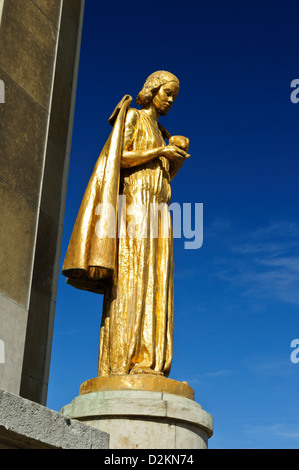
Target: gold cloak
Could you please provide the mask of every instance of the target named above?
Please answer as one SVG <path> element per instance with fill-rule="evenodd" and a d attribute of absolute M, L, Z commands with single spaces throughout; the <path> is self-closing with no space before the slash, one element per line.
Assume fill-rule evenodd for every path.
<path fill-rule="evenodd" d="M 83 198 L 79 212 L 76 220 L 63 265 L 62 272 L 67 278 L 67 283 L 80 289 L 102 294 L 105 290 L 105 280 L 113 274 L 116 265 L 117 247 L 117 216 L 120 174 L 120 165 L 124 127 L 126 114 L 132 99 L 131 95 L 125 95 L 115 109 L 108 122 L 114 127 L 98 159 Z M 98 237 L 96 233 L 104 233 L 111 221 L 110 214 L 104 211 L 99 218 L 97 207 L 101 204 L 108 204 L 114 207 L 115 221 L 114 228 L 115 232 L 114 236 Z"/>

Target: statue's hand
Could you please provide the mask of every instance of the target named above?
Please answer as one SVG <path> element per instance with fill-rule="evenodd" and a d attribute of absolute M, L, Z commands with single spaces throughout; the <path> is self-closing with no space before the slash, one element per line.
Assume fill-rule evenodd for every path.
<path fill-rule="evenodd" d="M 174 145 L 169 145 L 165 147 L 164 147 L 162 151 L 162 156 L 166 157 L 167 158 L 171 161 L 179 161 L 183 162 L 186 159 L 190 157 L 185 151 Z"/>

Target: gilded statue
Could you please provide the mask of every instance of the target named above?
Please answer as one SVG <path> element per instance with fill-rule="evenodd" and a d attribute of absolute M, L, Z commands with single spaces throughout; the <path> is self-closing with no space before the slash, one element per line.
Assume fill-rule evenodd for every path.
<path fill-rule="evenodd" d="M 112 131 L 97 161 L 82 201 L 63 265 L 63 272 L 69 284 L 75 287 L 104 295 L 100 337 L 98 371 L 99 377 L 145 374 L 168 377 L 171 366 L 173 351 L 174 311 L 174 273 L 173 240 L 170 213 L 167 209 L 171 200 L 171 182 L 188 157 L 189 140 L 182 136 L 172 136 L 158 121 L 161 116 L 166 116 L 179 93 L 180 83 L 174 75 L 165 71 L 158 71 L 148 77 L 136 100 L 141 109 L 131 108 L 132 96 L 125 95 L 109 119 Z M 159 207 L 155 236 L 149 223 L 152 207 Z M 114 207 L 113 216 L 107 207 Z M 119 199 L 124 201 L 120 210 Z"/>

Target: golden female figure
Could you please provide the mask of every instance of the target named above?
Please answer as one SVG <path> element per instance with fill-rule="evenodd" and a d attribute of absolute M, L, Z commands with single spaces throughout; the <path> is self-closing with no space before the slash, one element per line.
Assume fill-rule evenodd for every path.
<path fill-rule="evenodd" d="M 68 278 L 68 282 L 78 288 L 104 293 L 104 298 L 99 351 L 99 376 L 139 374 L 169 375 L 172 357 L 174 319 L 173 290 L 174 263 L 173 256 L 173 241 L 170 214 L 168 208 L 171 198 L 171 181 L 188 155 L 188 138 L 172 137 L 158 122 L 159 117 L 167 114 L 179 92 L 180 85 L 178 79 L 169 72 L 159 71 L 149 77 L 137 98 L 137 103 L 141 105 L 141 109 L 128 108 L 132 97 L 126 96 L 118 106 L 110 119 L 113 130 L 99 158 L 82 202 L 63 267 L 63 272 Z M 102 234 L 107 224 L 105 213 L 98 210 L 99 204 L 112 203 L 116 209 L 119 194 L 125 202 L 125 217 L 116 211 L 115 225 L 120 229 L 114 240 Z M 158 206 L 156 231 L 152 230 L 152 208 Z M 169 139 L 169 146 L 163 139 Z"/>

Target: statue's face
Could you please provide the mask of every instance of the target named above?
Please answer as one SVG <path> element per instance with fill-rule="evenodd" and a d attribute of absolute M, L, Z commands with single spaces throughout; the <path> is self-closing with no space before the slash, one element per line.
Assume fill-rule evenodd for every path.
<path fill-rule="evenodd" d="M 179 92 L 179 85 L 175 82 L 169 82 L 161 86 L 158 92 L 153 99 L 153 103 L 158 112 L 162 116 L 166 116 Z"/>

